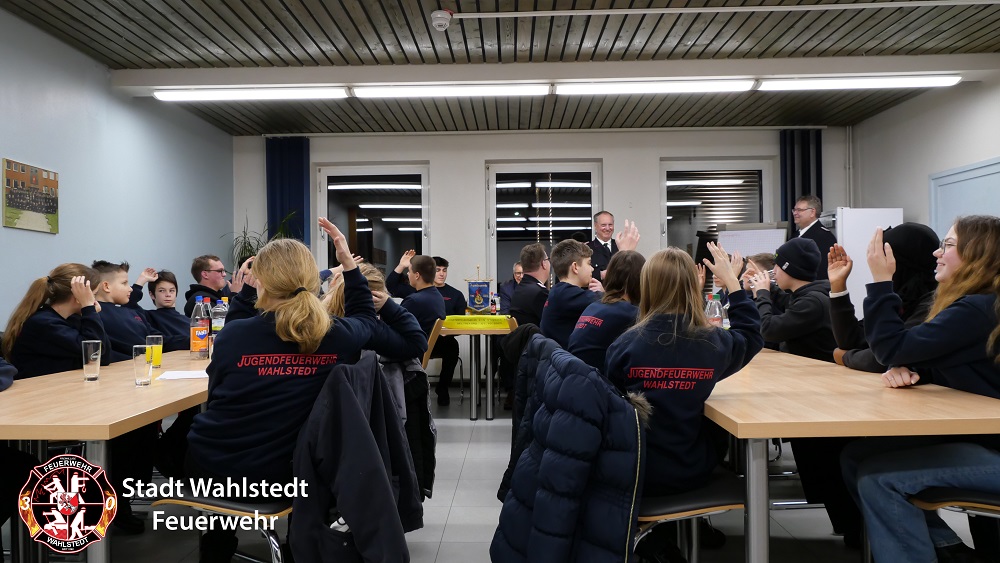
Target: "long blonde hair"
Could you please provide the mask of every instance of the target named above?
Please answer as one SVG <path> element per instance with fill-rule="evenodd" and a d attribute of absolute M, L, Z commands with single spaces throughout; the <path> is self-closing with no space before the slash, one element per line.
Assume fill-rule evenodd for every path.
<path fill-rule="evenodd" d="M 329 297 L 325 300 L 326 308 L 331 315 L 342 318 L 345 314 L 344 301 L 344 286 L 343 279 L 339 278 L 335 284 L 330 289 Z M 368 281 L 368 286 L 371 291 L 385 291 L 385 280 L 381 271 L 374 266 L 366 263 L 361 263 L 358 267 L 361 273 Z"/>
<path fill-rule="evenodd" d="M 276 333 L 283 341 L 297 343 L 302 354 L 314 353 L 332 326 L 331 318 L 317 296 L 320 283 L 314 258 L 306 246 L 295 239 L 276 239 L 265 245 L 258 253 L 253 263 L 253 273 L 264 289 L 257 301 L 257 308 L 275 314 Z"/>
<path fill-rule="evenodd" d="M 2 345 L 3 356 L 9 358 L 16 340 L 20 334 L 27 319 L 43 305 L 60 303 L 73 298 L 71 283 L 73 277 L 84 276 L 90 282 L 92 290 L 96 288 L 100 281 L 100 276 L 96 270 L 79 263 L 66 263 L 58 266 L 51 271 L 48 276 L 39 278 L 32 282 L 27 292 L 11 315 L 4 333 Z"/>
<path fill-rule="evenodd" d="M 972 215 L 958 218 L 954 225 L 957 241 L 956 249 L 961 261 L 947 279 L 939 283 L 933 304 L 928 314 L 927 322 L 936 317 L 940 312 L 965 295 L 991 293 L 995 294 L 994 312 L 1000 319 L 1000 277 L 997 273 L 997 266 L 1000 262 L 1000 218 L 986 215 Z M 990 335 L 987 345 L 988 353 L 994 356 L 994 360 L 1000 364 L 1000 353 L 997 349 L 997 343 L 1000 338 L 1000 322 Z"/>
<path fill-rule="evenodd" d="M 682 330 L 691 333 L 711 328 L 702 308 L 701 288 L 693 259 L 684 251 L 675 247 L 669 247 L 654 254 L 642 267 L 641 278 L 641 296 L 639 302 L 639 320 L 635 328 L 640 328 L 650 321 L 656 314 L 674 314 L 688 318 L 688 323 Z"/>

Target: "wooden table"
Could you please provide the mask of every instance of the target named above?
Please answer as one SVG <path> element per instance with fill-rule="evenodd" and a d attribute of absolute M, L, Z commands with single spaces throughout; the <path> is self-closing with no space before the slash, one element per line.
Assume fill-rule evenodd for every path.
<path fill-rule="evenodd" d="M 904 389 L 883 388 L 879 374 L 856 371 L 831 363 L 765 350 L 740 372 L 718 384 L 705 406 L 705 414 L 737 438 L 747 441 L 746 561 L 754 563 L 768 562 L 769 514 L 767 443 L 772 438 L 934 435 L 982 434 L 1000 433 L 1000 403 L 994 399 L 934 385 L 925 385 Z"/>
<path fill-rule="evenodd" d="M 108 464 L 107 440 L 207 401 L 207 379 L 195 379 L 160 381 L 156 372 L 150 386 L 135 387 L 132 362 L 126 361 L 101 367 L 99 381 L 85 383 L 82 369 L 16 381 L 12 387 L 0 394 L 0 439 L 19 440 L 86 440 L 86 459 L 92 463 L 106 468 Z M 204 370 L 208 363 L 206 359 L 191 359 L 189 351 L 179 351 L 164 354 L 161 372 L 169 370 Z M 105 540 L 88 545 L 86 550 L 88 562 L 104 562 L 110 561 L 109 543 Z M 29 556 L 34 551 L 28 551 L 34 543 L 29 537 L 19 548 Z M 41 458 L 46 452 L 39 452 Z"/>
<path fill-rule="evenodd" d="M 439 334 L 443 336 L 456 336 L 467 335 L 472 337 L 471 353 L 473 358 L 474 370 L 470 375 L 470 392 L 472 396 L 470 411 L 470 420 L 478 420 L 479 380 L 479 374 L 482 373 L 480 341 L 482 335 L 507 335 L 513 329 L 509 328 L 497 329 L 475 329 L 441 328 Z M 490 342 L 488 338 L 486 353 L 490 366 L 489 372 L 486 382 L 487 399 L 485 413 L 486 420 L 494 420 L 493 403 L 493 380 L 494 374 L 493 363 L 490 357 Z M 516 328 L 516 321 L 511 324 Z"/>

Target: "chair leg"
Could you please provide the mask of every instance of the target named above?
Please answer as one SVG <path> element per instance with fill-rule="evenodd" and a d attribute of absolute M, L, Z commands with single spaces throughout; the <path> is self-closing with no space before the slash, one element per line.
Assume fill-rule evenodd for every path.
<path fill-rule="evenodd" d="M 268 544 L 271 556 L 272 563 L 282 563 L 283 559 L 281 549 L 281 542 L 274 530 L 266 529 L 260 529 L 261 532 Z"/>
<path fill-rule="evenodd" d="M 689 548 L 688 563 L 698 563 L 699 557 L 699 550 L 700 546 L 699 541 L 699 519 L 697 518 L 686 520 L 688 526 L 690 542 Z"/>
<path fill-rule="evenodd" d="M 460 356 L 458 359 L 458 365 L 460 376 L 460 405 L 464 403 L 464 385 L 465 381 L 464 372 L 464 365 Z"/>

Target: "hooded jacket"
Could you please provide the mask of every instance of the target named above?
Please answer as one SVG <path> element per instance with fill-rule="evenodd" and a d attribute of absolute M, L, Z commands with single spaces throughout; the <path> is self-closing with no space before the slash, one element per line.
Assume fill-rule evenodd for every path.
<path fill-rule="evenodd" d="M 837 347 L 831 328 L 829 287 L 829 280 L 818 280 L 807 284 L 792 292 L 783 313 L 777 314 L 774 309 L 769 291 L 760 291 L 755 300 L 760 315 L 761 333 L 766 342 L 778 342 L 780 351 L 828 362 L 833 362 L 833 349 Z"/>
<path fill-rule="evenodd" d="M 552 350 L 549 368 L 536 371 L 535 398 L 539 404 L 533 420 L 530 444 L 518 460 L 490 550 L 493 563 L 538 561 L 547 563 L 578 562 L 598 563 L 628 561 L 632 556 L 632 547 L 641 489 L 645 439 L 644 422 L 649 406 L 641 396 L 623 396 L 597 371 L 566 351 Z M 529 347 L 545 348 L 536 335 Z"/>

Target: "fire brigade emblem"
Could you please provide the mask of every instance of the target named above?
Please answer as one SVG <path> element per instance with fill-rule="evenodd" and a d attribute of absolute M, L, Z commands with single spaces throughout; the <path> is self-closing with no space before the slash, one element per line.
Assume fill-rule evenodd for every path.
<path fill-rule="evenodd" d="M 117 497 L 103 469 L 76 455 L 65 454 L 56 456 L 45 463 L 34 468 L 19 495 L 18 509 L 20 517 L 27 527 L 32 538 L 59 553 L 75 553 L 84 549 L 89 543 L 99 541 L 107 534 L 109 526 L 117 511 Z"/>

